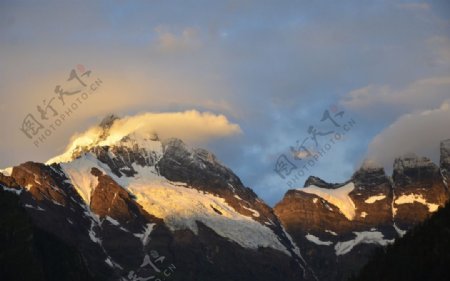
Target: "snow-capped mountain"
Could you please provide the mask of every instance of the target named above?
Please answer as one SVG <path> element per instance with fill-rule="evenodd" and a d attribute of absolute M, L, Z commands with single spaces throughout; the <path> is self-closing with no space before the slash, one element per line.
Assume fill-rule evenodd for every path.
<path fill-rule="evenodd" d="M 1 196 L 14 195 L 33 225 L 76 249 L 76 255 L 81 256 L 92 278 L 96 280 L 156 280 L 160 279 L 187 280 L 315 280 L 314 274 L 302 258 L 300 251 L 274 214 L 272 209 L 259 199 L 252 190 L 244 186 L 236 175 L 217 160 L 214 155 L 203 149 L 191 149 L 178 139 L 160 140 L 155 133 L 135 128 L 121 130 L 111 129 L 119 119 L 110 115 L 99 125 L 74 140 L 65 153 L 49 160 L 46 164 L 28 162 L 4 171 L 0 174 Z M 60 280 L 81 280 L 61 275 Z"/>
<path fill-rule="evenodd" d="M 101 123 L 75 138 L 64 153 L 44 163 L 29 162 L 0 171 L 0 240 L 5 242 L 0 247 L 0 276 L 10 280 L 175 280 L 194 281 L 265 280 L 269 281 L 284 280 L 344 280 L 364 264 L 375 247 L 387 245 L 442 206 L 449 198 L 447 175 L 450 167 L 450 140 L 442 142 L 440 168 L 425 158 L 409 155 L 396 160 L 392 177 L 387 176 L 382 168 L 366 161 L 347 183 L 331 184 L 315 177 L 310 177 L 303 188 L 288 191 L 282 201 L 273 209 L 267 205 L 228 168 L 207 150 L 190 148 L 180 139 L 161 139 L 145 126 L 121 122 L 120 118 L 112 115 L 104 119 Z"/>
<path fill-rule="evenodd" d="M 426 158 L 413 155 L 408 155 L 395 160 L 392 178 L 388 177 L 382 168 L 367 161 L 354 174 L 349 181 L 341 184 L 329 184 L 318 178 L 310 177 L 303 188 L 288 191 L 282 201 L 276 205 L 274 209 L 276 214 L 305 254 L 305 259 L 316 272 L 319 280 L 346 280 L 366 262 L 375 247 L 384 246 L 393 242 L 418 223 L 423 221 L 448 201 L 449 197 L 446 174 L 449 162 L 450 140 L 441 142 L 441 159 L 439 167 Z"/>

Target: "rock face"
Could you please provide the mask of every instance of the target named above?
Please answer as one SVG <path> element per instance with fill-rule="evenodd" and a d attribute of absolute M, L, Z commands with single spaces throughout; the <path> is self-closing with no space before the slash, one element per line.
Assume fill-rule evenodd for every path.
<path fill-rule="evenodd" d="M 393 211 L 395 215 L 395 221 L 397 226 L 402 229 L 408 229 L 427 218 L 431 212 L 435 212 L 439 206 L 443 206 L 448 199 L 448 195 L 447 188 L 445 184 L 445 180 L 442 176 L 440 168 L 426 158 L 412 155 L 407 157 L 396 159 L 394 164 L 393 181 L 395 193 L 395 198 L 393 206 Z"/>
<path fill-rule="evenodd" d="M 450 174 L 450 139 L 442 142 L 441 143 L 440 149 L 441 155 L 440 159 L 441 173 L 444 179 L 444 183 L 447 189 L 448 189 L 448 185 Z"/>
<path fill-rule="evenodd" d="M 362 244 L 371 239 L 383 244 L 395 238 L 395 231 L 392 224 L 392 214 L 391 207 L 393 195 L 389 180 L 381 168 L 371 169 L 362 168 L 353 175 L 351 180 L 343 184 L 327 184 L 316 180 L 308 179 L 306 184 L 313 182 L 320 185 L 309 185 L 309 188 L 288 191 L 282 201 L 275 206 L 275 212 L 304 253 L 307 261 L 317 273 L 319 280 L 345 280 L 351 269 L 357 269 L 358 264 L 363 264 L 374 246 L 370 244 Z"/>
<path fill-rule="evenodd" d="M 282 226 L 272 209 L 259 199 L 252 190 L 244 186 L 236 175 L 217 160 L 214 155 L 205 150 L 188 148 L 181 140 L 173 139 L 162 141 L 155 135 L 129 134 L 118 140 L 110 142 L 108 132 L 117 118 L 113 115 L 100 124 L 99 133 L 90 144 L 74 147 L 62 156 L 53 159 L 46 164 L 28 162 L 13 168 L 11 173 L 0 174 L 0 196 L 6 195 L 15 199 L 18 208 L 30 225 L 54 238 L 71 257 L 77 270 L 72 279 L 61 274 L 59 280 L 181 280 L 316 280 L 314 273 L 303 259 L 298 248 Z M 1 267 L 0 276 L 11 276 L 14 272 Z"/>
<path fill-rule="evenodd" d="M 441 168 L 426 158 L 409 155 L 395 160 L 392 178 L 388 177 L 382 168 L 367 162 L 346 182 L 341 184 L 329 184 L 315 177 L 310 177 L 303 188 L 288 191 L 282 200 L 274 208 L 276 214 L 303 252 L 306 260 L 317 274 L 319 280 L 331 281 L 346 280 L 366 263 L 374 248 L 392 243 L 397 238 L 418 223 L 424 220 L 448 201 L 449 197 L 445 175 L 450 149 L 448 140 L 441 143 Z"/>

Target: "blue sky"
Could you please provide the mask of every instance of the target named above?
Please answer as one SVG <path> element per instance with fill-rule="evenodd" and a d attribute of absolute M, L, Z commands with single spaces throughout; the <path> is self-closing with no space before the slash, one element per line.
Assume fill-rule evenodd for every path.
<path fill-rule="evenodd" d="M 373 158 L 389 170 L 394 156 L 410 152 L 426 155 L 437 161 L 439 140 L 450 137 L 450 6 L 448 1 L 359 1 L 87 1 L 83 3 L 66 1 L 1 1 L 0 6 L 0 112 L 4 131 L 0 140 L 0 166 L 4 167 L 17 164 L 27 160 L 44 161 L 62 152 L 73 134 L 83 131 L 107 114 L 132 115 L 145 112 L 182 112 L 189 110 L 224 115 L 230 124 L 238 124 L 242 132 L 202 141 L 193 141 L 190 145 L 208 148 L 237 173 L 246 184 L 271 205 L 279 201 L 290 186 L 273 171 L 279 154 L 289 154 L 289 147 L 308 136 L 307 127 L 323 125 L 320 120 L 324 111 L 334 106 L 345 111 L 345 118 L 354 118 L 356 126 L 312 168 L 310 173 L 332 182 L 346 181 L 366 157 Z M 36 106 L 52 96 L 55 86 L 65 81 L 71 69 L 81 63 L 104 81 L 101 89 L 83 105 L 44 143 L 37 148 L 19 129 L 25 116 L 36 111 Z M 299 188 L 306 179 L 306 174 L 300 181 Z"/>

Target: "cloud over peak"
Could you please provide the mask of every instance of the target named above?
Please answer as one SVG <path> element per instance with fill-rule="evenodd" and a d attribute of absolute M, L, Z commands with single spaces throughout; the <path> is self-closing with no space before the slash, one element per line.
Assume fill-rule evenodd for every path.
<path fill-rule="evenodd" d="M 369 145 L 369 150 L 368 154 L 370 159 L 382 164 L 385 168 L 390 169 L 395 158 L 409 153 L 415 153 L 421 156 L 427 156 L 437 163 L 439 159 L 439 145 L 441 141 L 450 138 L 450 99 L 442 103 L 440 107 L 432 110 L 426 110 L 416 113 L 403 115 L 387 128 L 375 137 Z"/>
<path fill-rule="evenodd" d="M 165 139 L 174 137 L 179 138 L 188 143 L 193 144 L 203 144 L 214 139 L 240 134 L 241 132 L 239 125 L 231 123 L 224 115 L 218 115 L 208 112 L 201 112 L 195 110 L 180 112 L 150 113 L 145 113 L 133 116 L 128 116 L 121 118 L 111 118 L 107 125 L 104 120 L 101 125 L 95 126 L 80 134 L 74 135 L 64 154 L 49 160 L 49 164 L 57 160 L 63 162 L 71 159 L 72 152 L 81 147 L 90 147 L 96 145 L 111 145 L 132 134 L 136 137 L 148 138 L 156 134 L 161 139 Z M 107 126 L 107 137 L 103 136 L 105 130 Z"/>

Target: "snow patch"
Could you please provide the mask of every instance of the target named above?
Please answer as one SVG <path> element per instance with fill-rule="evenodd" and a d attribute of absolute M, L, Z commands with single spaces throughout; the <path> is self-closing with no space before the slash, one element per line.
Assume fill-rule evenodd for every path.
<path fill-rule="evenodd" d="M 372 204 L 376 202 L 377 201 L 378 201 L 382 200 L 386 198 L 386 196 L 382 194 L 380 194 L 378 195 L 369 197 L 369 198 L 364 201 L 364 202 L 368 204 Z"/>
<path fill-rule="evenodd" d="M 105 263 L 112 268 L 117 268 L 123 270 L 123 268 L 118 264 L 112 260 L 112 258 L 108 256 L 105 260 Z"/>
<path fill-rule="evenodd" d="M 38 206 L 33 206 L 29 204 L 25 204 L 24 207 L 37 210 L 40 211 L 45 211 L 45 210 Z"/>
<path fill-rule="evenodd" d="M 367 212 L 361 212 L 360 217 L 364 218 L 368 215 Z"/>
<path fill-rule="evenodd" d="M 427 206 L 429 210 L 429 212 L 434 212 L 438 210 L 439 206 L 438 204 L 428 203 L 422 194 L 412 194 L 414 193 L 406 195 L 402 195 L 396 199 L 394 203 L 397 205 L 406 204 L 411 204 L 416 202 Z"/>
<path fill-rule="evenodd" d="M 317 237 L 313 235 L 308 233 L 305 237 L 307 240 L 315 244 L 320 245 L 328 246 L 333 244 L 333 242 L 329 241 L 321 241 L 320 238 Z"/>
<path fill-rule="evenodd" d="M 90 238 L 93 242 L 101 245 L 101 241 L 102 242 L 100 238 L 96 236 L 96 234 L 94 230 L 93 229 L 94 225 L 92 224 L 91 223 L 91 228 L 89 230 L 89 236 Z"/>
<path fill-rule="evenodd" d="M 252 216 L 257 217 L 259 217 L 260 216 L 259 212 L 253 209 L 246 207 L 247 206 L 242 206 L 243 208 L 252 212 L 253 213 Z"/>
<path fill-rule="evenodd" d="M 64 207 L 64 205 L 54 200 L 51 200 L 52 203 L 56 205 Z"/>
<path fill-rule="evenodd" d="M 393 223 L 394 229 L 395 229 L 399 236 L 399 237 L 403 237 L 406 233 L 408 231 L 402 230 L 394 223 L 394 225 Z"/>
<path fill-rule="evenodd" d="M 106 216 L 105 219 L 113 225 L 116 226 L 120 226 L 120 223 L 116 220 L 108 216 Z"/>
<path fill-rule="evenodd" d="M 440 169 L 440 173 L 442 177 L 443 181 L 443 183 L 448 191 L 448 188 L 449 190 L 447 179 L 447 173 L 446 169 Z"/>
<path fill-rule="evenodd" d="M 98 237 L 94 230 L 94 228 L 96 225 L 100 225 L 101 223 L 98 215 L 91 213 L 89 209 L 88 210 L 86 206 L 85 208 L 84 206 L 85 210 L 84 214 L 88 217 L 90 218 L 91 222 L 90 228 L 88 231 L 89 236 L 92 242 L 99 244 L 103 248 L 101 239 Z"/>
<path fill-rule="evenodd" d="M 320 197 L 339 208 L 343 215 L 349 220 L 353 220 L 355 216 L 355 210 L 356 208 L 354 203 L 350 197 L 349 198 L 349 193 L 353 191 L 355 187 L 353 181 L 341 187 L 334 189 L 321 188 L 313 185 L 303 188 L 296 190 L 303 192 L 316 195 Z"/>
<path fill-rule="evenodd" d="M 299 248 L 292 238 L 287 232 L 283 226 L 281 226 L 281 228 L 283 232 L 293 246 L 294 247 L 293 250 L 296 255 L 303 263 L 303 264 L 298 261 L 297 262 L 298 265 L 302 268 L 303 272 L 303 277 L 305 277 L 306 271 L 305 266 L 307 266 L 315 277 L 315 280 L 318 280 L 314 273 L 309 267 L 302 255 Z"/>
<path fill-rule="evenodd" d="M 140 239 L 144 247 L 145 246 L 146 246 L 150 240 L 150 235 L 153 230 L 155 225 L 157 225 L 154 223 L 148 223 L 145 228 L 143 233 L 135 234 L 133 235 L 136 237 Z"/>
<path fill-rule="evenodd" d="M 335 236 L 339 235 L 337 233 L 330 230 L 325 230 L 325 232 L 329 233 Z"/>
<path fill-rule="evenodd" d="M 363 232 L 353 232 L 357 237 L 348 241 L 340 242 L 336 243 L 335 247 L 335 251 L 337 256 L 344 255 L 348 253 L 356 246 L 360 244 L 377 244 L 383 246 L 387 245 L 394 242 L 394 240 L 388 240 L 384 239 L 384 235 L 380 232 L 376 231 L 367 231 Z"/>
<path fill-rule="evenodd" d="M 112 268 L 114 268 L 114 266 L 110 258 L 108 256 L 105 261 L 105 263 L 111 267 Z"/>
<path fill-rule="evenodd" d="M 81 157 L 70 162 L 66 163 L 60 163 L 61 167 L 66 176 L 86 203 L 88 205 L 90 205 L 90 199 L 92 194 L 98 183 L 97 177 L 91 174 L 92 167 L 99 168 L 100 170 L 104 170 L 99 167 L 103 166 L 91 153 L 87 153 Z"/>
<path fill-rule="evenodd" d="M 105 219 L 110 223 L 115 226 L 119 227 L 119 229 L 125 232 L 130 232 L 130 231 L 120 225 L 120 223 L 116 220 L 108 216 L 106 216 Z"/>
<path fill-rule="evenodd" d="M 13 188 L 9 188 L 2 185 L 0 185 L 3 189 L 3 190 L 14 193 L 17 195 L 20 195 L 22 191 L 23 190 Z"/>

